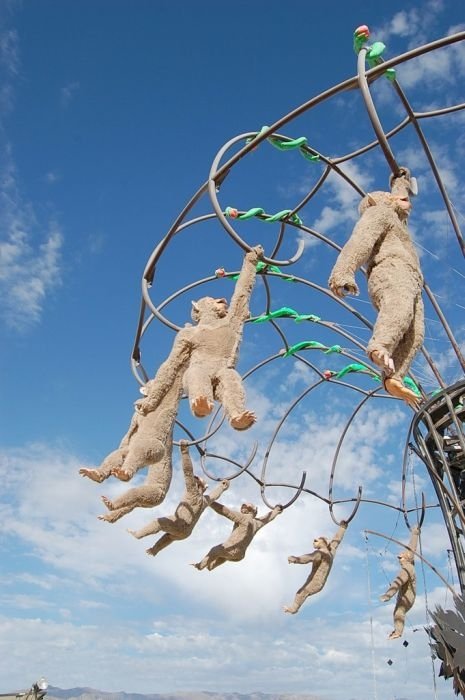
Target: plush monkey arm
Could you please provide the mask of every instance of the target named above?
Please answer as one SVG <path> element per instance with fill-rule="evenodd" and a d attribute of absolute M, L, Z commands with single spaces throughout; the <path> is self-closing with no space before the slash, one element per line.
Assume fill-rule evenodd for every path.
<path fill-rule="evenodd" d="M 249 307 L 249 303 L 256 276 L 256 267 L 257 263 L 263 254 L 263 248 L 260 246 L 255 246 L 251 251 L 246 254 L 239 277 L 236 283 L 235 289 L 229 307 L 228 314 L 228 318 L 243 322 L 247 320 L 250 314 Z"/>
<path fill-rule="evenodd" d="M 265 515 L 260 518 L 255 519 L 261 523 L 261 527 L 267 524 L 272 521 L 275 517 L 283 512 L 283 508 L 281 505 L 277 505 Z"/>
<path fill-rule="evenodd" d="M 334 555 L 346 532 L 347 528 L 347 523 L 343 520 L 336 534 L 332 540 L 331 540 L 329 548 L 330 548 L 330 553 Z"/>
<path fill-rule="evenodd" d="M 192 461 L 189 454 L 188 448 L 187 441 L 181 439 L 180 444 L 182 467 L 184 475 L 186 490 L 189 493 L 197 493 L 198 489 L 196 481 L 194 475 Z"/>
<path fill-rule="evenodd" d="M 236 524 L 242 524 L 244 520 L 244 516 L 239 512 L 233 511 L 228 508 L 224 505 L 220 503 L 216 502 L 212 502 L 210 505 L 213 510 L 219 514 L 227 518 Z"/>
<path fill-rule="evenodd" d="M 420 532 L 419 528 L 416 526 L 412 528 L 411 532 L 411 536 L 409 544 L 410 551 L 411 549 L 413 554 L 414 552 L 415 554 L 417 548 L 418 540 Z"/>
<path fill-rule="evenodd" d="M 204 496 L 204 508 L 208 507 L 215 501 L 229 488 L 230 482 L 227 480 L 222 480 L 216 487 L 216 488 L 211 491 L 211 493 Z"/>
<path fill-rule="evenodd" d="M 311 552 L 313 553 L 306 554 L 299 556 L 294 556 L 292 555 L 288 557 L 288 562 L 295 564 L 307 564 L 311 562 L 318 561 L 321 557 L 318 551 Z"/>
<path fill-rule="evenodd" d="M 139 426 L 141 419 L 137 412 L 132 416 L 128 431 L 122 439 L 120 444 L 120 448 L 127 447 L 129 444 L 131 438 L 137 430 Z"/>
<path fill-rule="evenodd" d="M 145 387 L 146 397 L 135 402 L 135 407 L 137 412 L 144 415 L 156 409 L 161 402 L 176 379 L 186 366 L 189 359 L 192 347 L 189 337 L 189 333 L 187 329 L 180 330 L 176 337 L 171 351 L 168 357 L 160 366 L 153 380 L 149 381 Z"/>
<path fill-rule="evenodd" d="M 392 582 L 386 592 L 380 598 L 381 601 L 385 602 L 391 599 L 400 589 L 404 585 L 408 583 L 410 577 L 408 572 L 402 567 L 400 571 Z"/>
<path fill-rule="evenodd" d="M 366 209 L 355 226 L 351 236 L 339 254 L 338 258 L 329 278 L 328 283 L 331 290 L 336 296 L 341 297 L 350 294 L 358 295 L 359 291 L 355 279 L 355 273 L 362 265 L 368 261 L 379 238 L 385 231 L 392 213 L 387 206 L 382 204 L 377 204 Z"/>

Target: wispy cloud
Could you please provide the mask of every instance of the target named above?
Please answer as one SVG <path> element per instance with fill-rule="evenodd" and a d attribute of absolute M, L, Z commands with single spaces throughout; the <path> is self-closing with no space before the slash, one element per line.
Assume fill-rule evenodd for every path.
<path fill-rule="evenodd" d="M 9 327 L 22 330 L 40 321 L 47 294 L 61 282 L 60 262 L 61 258 L 62 236 L 58 223 L 52 221 L 48 223 L 46 232 L 39 234 L 43 240 L 37 243 L 35 233 L 40 227 L 37 221 L 31 204 L 26 204 L 22 201 L 17 182 L 16 171 L 11 152 L 11 148 L 7 148 L 0 181 L 0 201 L 3 207 L 0 221 L 3 232 L 0 242 L 0 288 L 3 300 L 1 315 Z"/>
<path fill-rule="evenodd" d="M 42 223 L 37 220 L 33 204 L 23 197 L 12 146 L 8 139 L 5 123 L 0 119 L 0 143 L 3 155 L 0 160 L 0 290 L 2 301 L 0 315 L 9 327 L 22 330 L 40 321 L 47 294 L 61 282 L 60 264 L 62 241 L 62 233 L 56 221 Z M 14 30 L 6 30 L 0 33 L 0 64 L 4 69 L 4 78 L 0 90 L 0 104 L 4 113 L 13 109 L 15 80 L 20 70 L 18 36 Z"/>
<path fill-rule="evenodd" d="M 358 211 L 357 204 L 360 200 L 360 195 L 345 179 L 333 171 L 327 179 L 327 195 L 331 201 L 331 205 L 325 205 L 310 227 L 325 234 L 334 232 L 337 227 L 344 223 L 346 228 L 355 222 L 358 217 Z M 366 169 L 362 169 L 356 162 L 351 161 L 344 164 L 340 169 L 363 189 L 367 192 L 373 183 L 373 179 Z M 306 243 L 309 238 L 305 238 Z"/>
<path fill-rule="evenodd" d="M 376 28 L 374 32 L 377 38 L 386 41 L 391 37 L 410 38 L 417 46 L 426 41 L 429 29 L 434 28 L 436 18 L 444 10 L 444 4 L 443 0 L 427 0 L 421 9 L 415 7 L 395 13 L 392 18 L 388 20 L 382 25 Z"/>
<path fill-rule="evenodd" d="M 77 81 L 73 81 L 61 88 L 60 95 L 60 103 L 63 108 L 67 108 L 72 101 L 74 99 L 80 88 L 80 83 Z"/>

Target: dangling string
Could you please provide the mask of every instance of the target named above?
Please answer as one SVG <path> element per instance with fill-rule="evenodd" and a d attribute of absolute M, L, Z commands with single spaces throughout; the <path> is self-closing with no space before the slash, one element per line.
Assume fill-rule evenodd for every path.
<path fill-rule="evenodd" d="M 448 548 L 447 552 L 448 562 L 448 571 L 447 582 L 451 584 L 453 588 L 455 585 L 453 570 L 451 556 L 452 558 L 452 550 Z M 444 605 L 446 609 L 449 590 L 446 587 Z"/>
<path fill-rule="evenodd" d="M 371 645 L 372 666 L 373 682 L 373 699 L 377 700 L 377 682 L 376 675 L 375 654 L 374 637 L 373 628 L 372 605 L 371 583 L 370 578 L 369 562 L 368 539 L 366 532 L 365 531 L 366 557 L 367 581 L 367 587 L 369 610 Z"/>
<path fill-rule="evenodd" d="M 412 483 L 418 524 L 418 517 L 419 507 L 417 493 L 416 489 L 415 474 L 412 461 L 412 451 L 410 448 L 407 467 L 407 472 L 410 471 L 412 479 Z M 431 621 L 428 607 L 428 594 L 426 581 L 425 568 L 423 558 L 421 558 L 421 567 L 424 591 L 425 603 L 425 614 L 427 626 L 431 626 Z M 433 686 L 434 698 L 437 700 L 437 694 L 436 673 L 434 663 L 434 655 L 430 647 L 430 655 L 432 670 Z M 420 555 L 423 555 L 421 530 L 420 529 L 418 540 Z"/>

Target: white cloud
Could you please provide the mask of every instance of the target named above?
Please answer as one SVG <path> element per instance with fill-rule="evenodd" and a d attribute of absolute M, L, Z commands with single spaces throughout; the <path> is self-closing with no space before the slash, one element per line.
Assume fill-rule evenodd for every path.
<path fill-rule="evenodd" d="M 61 177 L 59 173 L 54 171 L 50 171 L 46 173 L 45 177 L 45 181 L 49 184 L 54 184 L 59 181 L 60 181 Z"/>
<path fill-rule="evenodd" d="M 311 692 L 343 700 L 348 679 L 357 698 L 368 696 L 364 659 L 372 646 L 366 599 L 365 565 L 357 525 L 351 527 L 337 555 L 331 576 L 322 594 L 307 601 L 298 616 L 286 616 L 282 610 L 308 575 L 309 567 L 288 565 L 286 556 L 311 551 L 315 535 L 331 536 L 337 528 L 328 517 L 327 505 L 305 495 L 257 535 L 243 562 L 225 565 L 212 572 L 199 572 L 188 565 L 229 534 L 231 524 L 207 510 L 190 540 L 174 544 L 154 560 L 143 552 L 154 538 L 135 542 L 125 531 L 126 527 L 139 527 L 155 514 L 141 509 L 114 525 L 99 522 L 95 516 L 102 510 L 98 495 L 120 493 L 128 486 L 112 479 L 101 486 L 78 477 L 79 459 L 57 448 L 31 444 L 28 448 L 5 450 L 0 461 L 3 496 L 0 512 L 4 571 L 11 572 L 3 581 L 2 603 L 11 611 L 0 616 L 0 674 L 5 684 L 18 688 L 24 677 L 46 675 L 54 685 L 65 687 L 82 684 L 82 668 L 86 669 L 85 684 L 110 690 L 146 691 L 152 686 L 166 691 L 185 690 L 302 692 L 308 689 L 308 667 L 314 668 Z M 376 453 L 401 420 L 401 412 L 372 409 L 368 418 L 353 426 L 336 472 L 337 496 L 361 482 L 374 486 L 387 466 L 377 466 Z M 294 442 L 279 447 L 275 462 L 279 464 L 278 479 L 286 481 L 294 469 L 309 468 L 309 487 L 326 489 L 328 455 L 332 455 L 341 420 L 309 414 Z M 396 655 L 385 639 L 392 626 L 390 606 L 377 606 L 374 622 L 377 666 L 382 675 L 386 654 Z M 245 476 L 233 484 L 222 500 L 235 508 L 242 498 L 250 500 L 251 481 Z M 165 503 L 154 512 L 172 513 L 183 487 L 176 452 L 174 481 Z M 428 663 L 424 637 L 409 640 L 415 653 L 412 685 Z M 427 556 L 443 556 L 444 540 L 431 529 L 424 535 L 434 550 Z M 8 567 L 8 554 L 13 548 L 25 552 L 21 569 Z M 119 621 L 113 610 L 121 604 L 133 622 Z M 409 625 L 423 624 L 421 605 L 409 617 Z M 335 508 L 339 516 L 354 504 Z M 319 629 L 309 642 L 308 628 Z"/>
<path fill-rule="evenodd" d="M 320 213 L 310 225 L 313 229 L 326 235 L 332 232 L 343 223 L 346 227 L 354 224 L 358 217 L 358 204 L 360 200 L 360 195 L 346 180 L 333 170 L 327 179 L 325 192 L 331 201 L 331 205 L 325 204 Z M 365 191 L 369 191 L 374 179 L 366 169 L 362 169 L 355 161 L 350 161 L 341 165 L 340 170 Z M 308 236 L 303 239 L 308 242 Z"/>
<path fill-rule="evenodd" d="M 383 25 L 374 29 L 373 35 L 377 40 L 388 41 L 390 37 L 410 38 L 417 46 L 423 43 L 427 40 L 428 32 L 435 24 L 436 19 L 443 10 L 444 6 L 443 0 L 428 0 L 422 6 L 421 10 L 415 7 L 395 13 L 392 18 L 383 23 Z"/>
<path fill-rule="evenodd" d="M 40 320 L 48 293 L 60 283 L 60 263 L 62 236 L 59 226 L 55 221 L 50 221 L 43 225 L 37 221 L 32 204 L 23 198 L 21 191 L 17 169 L 14 160 L 12 147 L 7 138 L 4 125 L 0 120 L 0 144 L 3 148 L 0 163 L 0 292 L 2 296 L 2 305 L 0 315 L 9 326 L 21 331 Z M 12 109 L 14 90 L 13 80 L 19 71 L 19 53 L 17 32 L 7 31 L 0 34 L 0 62 L 8 69 L 4 72 L 3 97 L 8 96 L 8 104 L 3 104 L 4 108 Z"/>
<path fill-rule="evenodd" d="M 8 325 L 17 329 L 24 329 L 40 320 L 42 315 L 44 302 L 48 292 L 55 288 L 61 282 L 60 260 L 61 256 L 62 234 L 56 222 L 49 223 L 43 242 L 35 244 L 33 234 L 36 224 L 31 207 L 23 204 L 19 201 L 19 195 L 14 174 L 14 167 L 10 159 L 9 167 L 0 187 L 0 200 L 4 205 L 1 219 L 3 226 L 3 238 L 0 242 L 0 288 L 3 298 L 1 314 Z"/>
<path fill-rule="evenodd" d="M 64 108 L 68 107 L 77 94 L 80 88 L 80 83 L 77 81 L 72 81 L 67 84 L 61 88 L 60 95 L 61 106 Z"/>

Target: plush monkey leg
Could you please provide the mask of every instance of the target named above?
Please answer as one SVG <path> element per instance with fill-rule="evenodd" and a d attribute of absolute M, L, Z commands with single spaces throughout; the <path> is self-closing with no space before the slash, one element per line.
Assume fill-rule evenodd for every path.
<path fill-rule="evenodd" d="M 152 465 L 162 460 L 165 454 L 165 445 L 158 439 L 153 439 L 146 436 L 144 440 L 141 439 L 140 435 L 136 435 L 129 447 L 127 455 L 122 466 L 112 469 L 111 473 L 121 481 L 129 481 L 137 472 L 137 471 L 145 466 Z"/>
<path fill-rule="evenodd" d="M 96 482 L 100 483 L 109 477 L 112 473 L 114 469 L 120 469 L 128 452 L 128 447 L 123 448 L 119 448 L 108 455 L 104 460 L 99 468 L 82 468 L 78 471 L 81 476 L 85 476 Z"/>
<path fill-rule="evenodd" d="M 406 611 L 404 605 L 396 605 L 394 612 L 393 618 L 394 622 L 394 630 L 390 634 L 388 638 L 391 639 L 395 639 L 401 637 L 404 631 Z"/>
<path fill-rule="evenodd" d="M 156 556 L 160 551 L 170 545 L 174 541 L 175 541 L 172 535 L 166 533 L 150 548 L 146 549 L 147 554 L 152 556 Z"/>
<path fill-rule="evenodd" d="M 300 594 L 296 594 L 293 604 L 289 606 L 284 606 L 284 612 L 292 614 L 296 614 L 299 610 L 302 605 L 308 597 L 306 594 L 302 593 Z"/>
<path fill-rule="evenodd" d="M 412 391 L 403 385 L 402 379 L 408 372 L 413 359 L 423 343 L 424 337 L 424 310 L 422 298 L 419 296 L 416 301 L 414 307 L 414 317 L 407 331 L 401 340 L 394 354 L 394 362 L 396 370 L 391 378 L 387 378 L 384 382 L 385 387 L 388 393 L 404 400 L 414 409 L 418 409 L 420 401 L 419 397 Z"/>
<path fill-rule="evenodd" d="M 199 570 L 203 570 L 203 569 L 208 567 L 210 571 L 210 565 L 223 550 L 222 546 L 219 545 L 212 548 L 205 556 L 201 561 L 192 565 Z"/>
<path fill-rule="evenodd" d="M 229 559 L 220 557 L 216 557 L 213 561 L 210 562 L 207 568 L 210 571 L 225 563 Z"/>
<path fill-rule="evenodd" d="M 193 365 L 186 370 L 183 380 L 184 388 L 188 395 L 192 413 L 197 417 L 204 417 L 210 414 L 214 408 L 213 391 L 210 374 L 202 367 L 197 365 Z"/>
<path fill-rule="evenodd" d="M 148 508 L 157 506 L 162 502 L 166 494 L 166 489 L 159 485 L 144 484 L 144 485 L 130 489 L 119 497 L 112 501 L 103 495 L 102 500 L 105 505 L 111 512 L 98 517 L 101 520 L 114 523 L 135 508 L 140 507 Z"/>
<path fill-rule="evenodd" d="M 251 427 L 256 421 L 256 415 L 252 412 L 245 409 L 245 393 L 241 377 L 237 371 L 233 369 L 225 369 L 217 374 L 218 382 L 215 392 L 216 396 L 223 406 L 226 416 L 232 427 L 237 430 L 245 430 Z"/>
<path fill-rule="evenodd" d="M 99 515 L 98 518 L 99 520 L 108 522 L 113 523 L 115 522 L 125 515 L 129 513 L 133 510 L 135 506 L 128 506 L 126 507 L 117 509 L 103 515 Z M 102 501 L 103 499 L 106 497 L 102 497 Z"/>
<path fill-rule="evenodd" d="M 284 606 L 284 612 L 293 614 L 297 613 L 302 605 L 308 597 L 313 595 L 321 591 L 325 583 L 322 584 L 312 580 L 311 576 L 309 576 L 301 588 L 297 592 L 295 596 L 293 604 L 289 606 Z"/>
<path fill-rule="evenodd" d="M 415 304 L 418 297 L 419 287 L 418 282 L 413 278 L 408 267 L 398 262 L 388 260 L 374 268 L 369 276 L 368 289 L 372 301 L 378 313 L 372 336 L 367 347 L 367 353 L 374 363 L 381 367 L 388 377 L 394 373 L 396 369 L 393 359 L 394 352 L 413 321 L 414 317 Z"/>
<path fill-rule="evenodd" d="M 136 538 L 140 539 L 149 535 L 156 534 L 162 530 L 159 523 L 159 519 L 156 519 L 139 530 L 128 529 L 128 532 Z"/>

